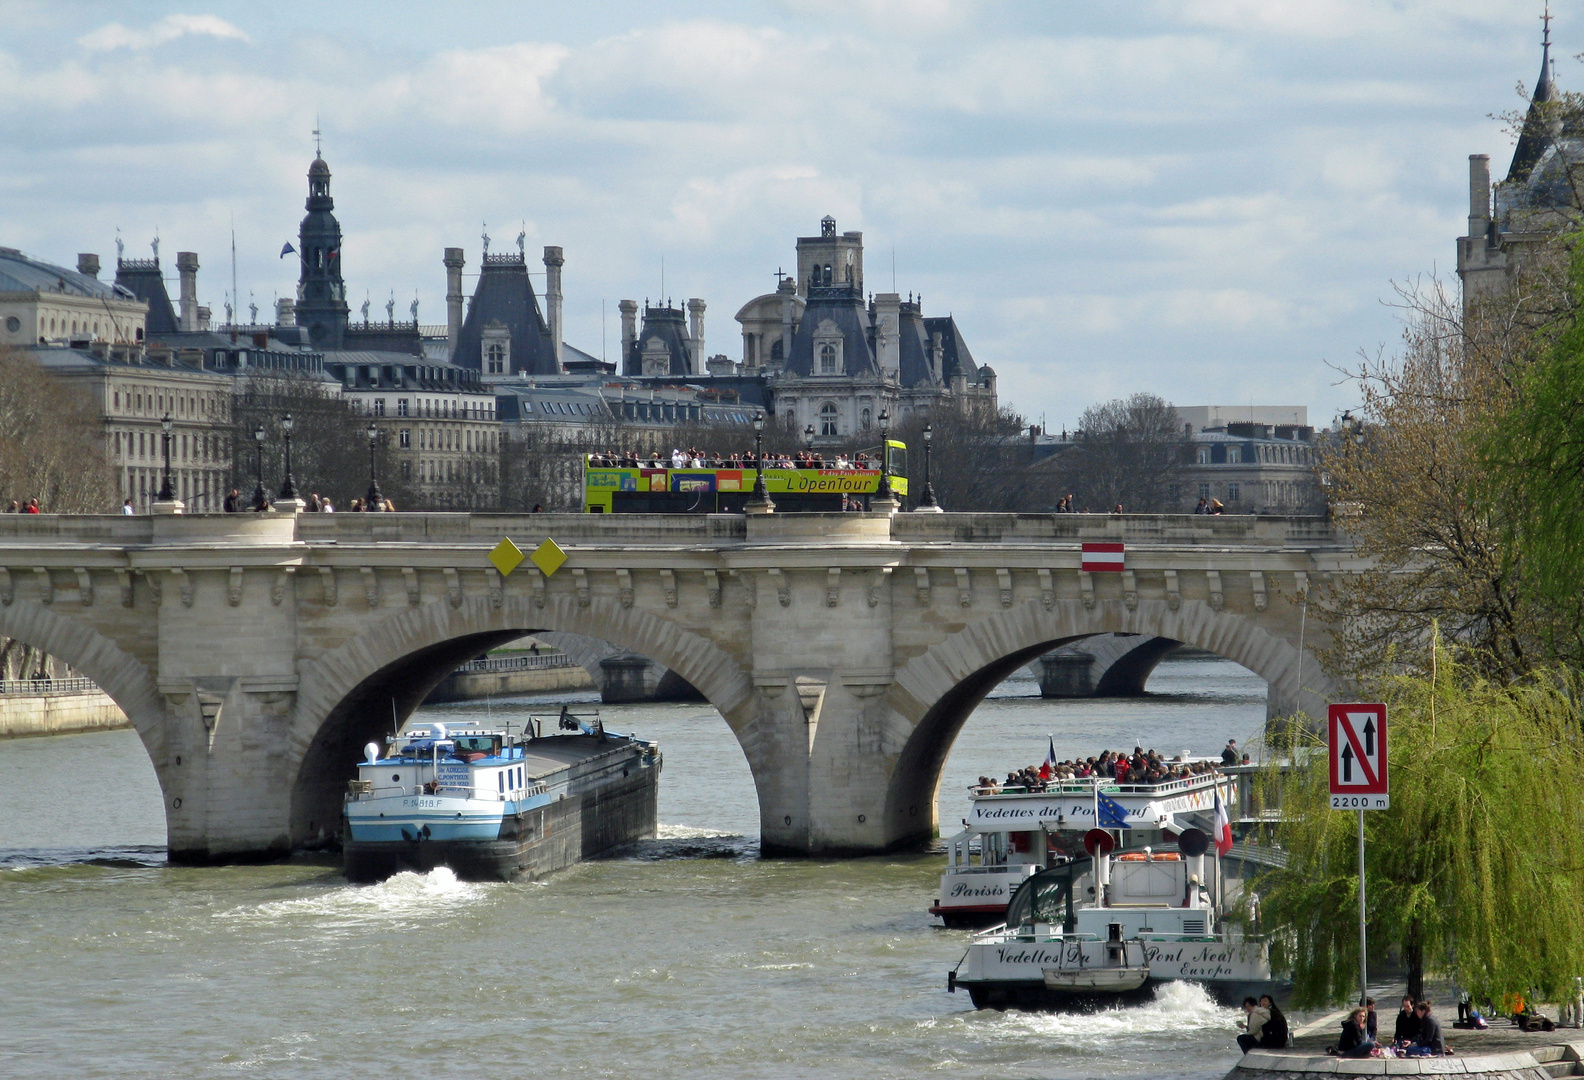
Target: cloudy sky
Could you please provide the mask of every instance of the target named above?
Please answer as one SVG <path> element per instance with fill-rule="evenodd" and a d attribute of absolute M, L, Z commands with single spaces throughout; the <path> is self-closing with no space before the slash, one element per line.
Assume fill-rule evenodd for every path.
<path fill-rule="evenodd" d="M 1321 425 L 1354 397 L 1328 365 L 1396 341 L 1391 283 L 1453 270 L 1454 238 L 1465 228 L 1467 154 L 1487 151 L 1504 173 L 1513 141 L 1495 119 L 1537 75 L 1540 4 L 1531 0 L 1143 0 L 1124 4 L 971 0 L 803 0 L 647 3 L 89 3 L 0 1 L 0 243 L 67 266 L 84 250 L 112 259 L 117 228 L 135 256 L 158 231 L 168 267 L 177 249 L 200 252 L 200 293 L 219 316 L 230 288 L 230 234 L 234 223 L 242 306 L 293 291 L 296 265 L 275 255 L 297 232 L 317 117 L 345 238 L 343 261 L 351 304 L 420 301 L 423 322 L 444 322 L 443 246 L 462 246 L 476 268 L 483 221 L 499 251 L 525 230 L 531 256 L 550 243 L 566 249 L 567 340 L 597 355 L 618 339 L 617 300 L 664 293 L 708 300 L 707 348 L 741 359 L 736 309 L 767 290 L 824 213 L 865 234 L 869 291 L 897 290 L 922 294 L 927 314 L 955 314 L 978 360 L 998 369 L 1003 402 L 1057 429 L 1092 402 L 1144 389 L 1184 404 L 1306 404 Z M 1554 31 L 1561 84 L 1583 87 L 1584 0 L 1561 0 Z"/>

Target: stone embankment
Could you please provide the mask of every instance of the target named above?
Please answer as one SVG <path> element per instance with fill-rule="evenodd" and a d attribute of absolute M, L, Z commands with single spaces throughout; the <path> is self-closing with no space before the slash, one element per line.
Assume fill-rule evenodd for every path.
<path fill-rule="evenodd" d="M 430 704 L 526 694 L 590 690 L 596 688 L 587 670 L 571 657 L 561 653 L 525 654 L 487 657 L 467 663 L 441 681 L 424 701 Z"/>
<path fill-rule="evenodd" d="M 70 678 L 45 680 L 0 680 L 0 738 L 65 734 L 115 729 L 129 726 L 126 714 L 89 679 Z"/>
<path fill-rule="evenodd" d="M 1525 1045 L 1501 1037 L 1471 1040 L 1469 1051 L 1443 1057 L 1347 1059 L 1316 1053 L 1312 1049 L 1256 1050 L 1247 1053 L 1224 1080 L 1305 1080 L 1322 1077 L 1333 1080 L 1338 1077 L 1427 1075 L 1478 1078 L 1482 1080 L 1551 1080 L 1556 1077 L 1584 1075 L 1584 1039 L 1558 1042 L 1561 1031 L 1535 1037 L 1536 1045 Z M 1459 1039 L 1476 1033 L 1448 1030 L 1448 1037 L 1456 1047 Z"/>

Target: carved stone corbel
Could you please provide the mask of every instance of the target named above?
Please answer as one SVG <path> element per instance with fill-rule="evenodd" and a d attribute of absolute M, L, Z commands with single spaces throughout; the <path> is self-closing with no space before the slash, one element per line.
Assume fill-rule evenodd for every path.
<path fill-rule="evenodd" d="M 86 567 L 77 567 L 74 572 L 77 579 L 79 592 L 79 602 L 84 607 L 89 607 L 93 605 L 94 593 L 91 575 Z"/>
<path fill-rule="evenodd" d="M 675 572 L 668 568 L 664 568 L 659 571 L 665 603 L 668 608 L 675 608 L 678 604 L 678 590 Z"/>
<path fill-rule="evenodd" d="M 841 568 L 837 567 L 832 567 L 827 569 L 826 594 L 826 607 L 838 607 L 840 599 L 840 590 Z"/>
<path fill-rule="evenodd" d="M 14 586 L 9 568 L 0 567 L 0 605 L 9 606 L 14 602 L 15 597 Z"/>
<path fill-rule="evenodd" d="M 378 608 L 380 601 L 380 597 L 376 569 L 365 566 L 358 568 L 362 579 L 367 606 L 371 609 Z"/>
<path fill-rule="evenodd" d="M 194 595 L 194 580 L 183 568 L 173 568 L 169 572 L 177 584 L 181 603 L 184 607 L 191 608 L 193 603 Z"/>
<path fill-rule="evenodd" d="M 868 606 L 873 608 L 878 606 L 881 598 L 882 591 L 887 584 L 893 571 L 892 567 L 879 567 L 876 571 L 866 588 L 866 598 Z"/>
<path fill-rule="evenodd" d="M 1138 594 L 1135 573 L 1130 569 L 1123 569 L 1122 577 L 1123 596 L 1125 605 L 1130 611 L 1138 609 Z"/>
<path fill-rule="evenodd" d="M 1093 609 L 1096 602 L 1092 572 L 1079 569 L 1079 576 L 1080 596 L 1085 609 Z"/>
<path fill-rule="evenodd" d="M 1268 603 L 1265 580 L 1263 572 L 1258 570 L 1250 571 L 1250 576 L 1253 593 L 1254 604 L 1257 611 L 1265 611 Z"/>
<path fill-rule="evenodd" d="M 767 574 L 776 589 L 780 606 L 785 607 L 790 606 L 790 584 L 787 578 L 779 568 L 768 568 Z"/>
<path fill-rule="evenodd" d="M 122 607 L 130 607 L 134 606 L 134 596 L 131 572 L 126 569 L 115 569 Z"/>
<path fill-rule="evenodd" d="M 242 567 L 238 566 L 229 567 L 227 597 L 229 606 L 236 607 L 240 606 L 243 590 L 243 580 L 244 572 Z"/>
<path fill-rule="evenodd" d="M 968 568 L 958 567 L 954 571 L 960 607 L 971 607 L 972 600 L 970 576 Z"/>
<path fill-rule="evenodd" d="M 419 580 L 416 568 L 403 566 L 402 571 L 407 598 L 409 606 L 416 607 L 421 604 L 421 593 Z"/>
<path fill-rule="evenodd" d="M 454 608 L 458 608 L 462 605 L 463 595 L 461 581 L 457 569 L 453 567 L 445 567 L 443 571 L 449 603 Z"/>
<path fill-rule="evenodd" d="M 578 608 L 589 608 L 591 601 L 590 587 L 586 571 L 582 568 L 573 568 L 574 587 L 577 598 Z"/>
<path fill-rule="evenodd" d="M 633 589 L 632 576 L 630 570 L 626 568 L 619 568 L 616 572 L 618 580 L 618 593 L 621 606 L 629 609 L 633 604 Z"/>
<path fill-rule="evenodd" d="M 1209 591 L 1210 606 L 1217 611 L 1223 610 L 1224 602 L 1224 595 L 1220 573 L 1216 570 L 1208 570 L 1206 574 Z"/>
<path fill-rule="evenodd" d="M 296 568 L 292 567 L 281 567 L 276 575 L 271 590 L 271 602 L 273 606 L 280 606 L 283 602 Z"/>
<path fill-rule="evenodd" d="M 503 577 L 491 566 L 485 570 L 490 604 L 493 609 L 500 609 L 503 605 Z M 538 607 L 543 607 L 543 583 L 541 577 L 535 584 L 536 593 L 535 597 Z"/>
<path fill-rule="evenodd" d="M 327 566 L 321 566 L 319 570 L 322 600 L 325 606 L 330 607 L 336 606 L 338 598 L 334 568 Z"/>
<path fill-rule="evenodd" d="M 536 609 L 544 609 L 546 601 L 546 592 L 547 580 L 541 571 L 536 567 L 529 569 L 533 602 Z M 492 606 L 501 607 L 501 578 L 491 570 Z"/>
<path fill-rule="evenodd" d="M 1013 586 L 1010 568 L 998 568 L 996 572 L 1001 606 L 1009 609 L 1013 603 Z"/>
<path fill-rule="evenodd" d="M 1295 580 L 1295 602 L 1302 604 L 1307 603 L 1309 587 L 1308 574 L 1302 571 L 1299 571 L 1294 574 Z"/>
<path fill-rule="evenodd" d="M 1054 592 L 1052 572 L 1049 568 L 1039 568 L 1038 574 L 1042 606 L 1048 611 L 1053 609 L 1055 599 Z"/>
<path fill-rule="evenodd" d="M 713 569 L 705 569 L 703 573 L 705 580 L 709 606 L 718 609 L 721 605 L 721 587 L 717 571 Z"/>
<path fill-rule="evenodd" d="M 928 607 L 931 602 L 931 585 L 928 567 L 914 567 L 915 577 L 916 597 L 920 606 Z"/>
<path fill-rule="evenodd" d="M 1179 609 L 1181 604 L 1181 598 L 1179 577 L 1177 570 L 1169 569 L 1164 571 L 1167 604 L 1170 610 L 1175 611 Z"/>
<path fill-rule="evenodd" d="M 163 606 L 163 584 L 159 574 L 141 571 L 143 578 L 148 587 L 153 604 L 157 607 Z"/>
<path fill-rule="evenodd" d="M 45 567 L 35 567 L 34 571 L 39 583 L 41 602 L 46 605 L 52 605 L 54 598 L 54 591 L 50 571 Z"/>

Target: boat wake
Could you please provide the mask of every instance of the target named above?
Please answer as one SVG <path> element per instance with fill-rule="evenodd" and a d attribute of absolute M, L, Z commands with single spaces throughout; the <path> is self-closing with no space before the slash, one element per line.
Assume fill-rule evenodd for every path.
<path fill-rule="evenodd" d="M 1129 1044 L 1140 1050 L 1153 1042 L 1163 1046 L 1184 1035 L 1222 1031 L 1236 1033 L 1238 1012 L 1219 1005 L 1201 985 L 1176 981 L 1159 984 L 1151 1001 L 1131 1006 L 1117 1006 L 1089 1013 L 1055 1013 L 1009 1012 L 992 1014 L 992 1025 L 1003 1032 L 1017 1031 L 1051 1040 L 1051 1044 L 1079 1054 Z"/>
<path fill-rule="evenodd" d="M 352 926 L 401 924 L 454 913 L 476 904 L 502 885 L 462 882 L 449 867 L 440 867 L 425 873 L 403 871 L 373 885 L 339 885 L 313 895 L 232 909 L 216 916 L 244 921 L 277 923 L 283 921 L 309 920 L 327 926 Z"/>
<path fill-rule="evenodd" d="M 623 852 L 626 857 L 643 861 L 656 861 L 702 859 L 734 859 L 757 858 L 759 850 L 758 839 L 720 830 L 680 825 L 658 824 L 656 838 L 637 842 Z"/>

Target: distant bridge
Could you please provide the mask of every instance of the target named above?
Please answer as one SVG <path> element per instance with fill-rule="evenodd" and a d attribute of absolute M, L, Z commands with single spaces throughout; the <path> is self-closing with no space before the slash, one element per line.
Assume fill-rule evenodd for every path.
<path fill-rule="evenodd" d="M 936 791 L 952 741 L 979 700 L 1013 670 L 1066 642 L 1114 631 L 1186 643 L 1233 660 L 1268 680 L 1270 714 L 1317 713 L 1333 689 L 1313 655 L 1325 629 L 1301 615 L 1310 585 L 1351 566 L 1351 548 L 1324 519 L 1191 516 L 833 514 L 670 516 L 400 514 L 270 515 L 145 516 L 0 516 L 0 632 L 43 650 L 95 681 L 123 708 L 147 748 L 164 795 L 172 858 L 195 861 L 266 857 L 334 834 L 343 790 L 365 743 L 387 733 L 460 663 L 524 634 L 561 632 L 602 640 L 661 663 L 707 696 L 739 739 L 758 788 L 763 851 L 774 854 L 862 854 L 915 843 L 934 835 Z M 550 536 L 570 557 L 548 578 L 529 562 L 503 578 L 486 554 L 506 536 L 527 552 Z M 1083 572 L 1081 542 L 1124 541 L 1123 572 Z"/>

